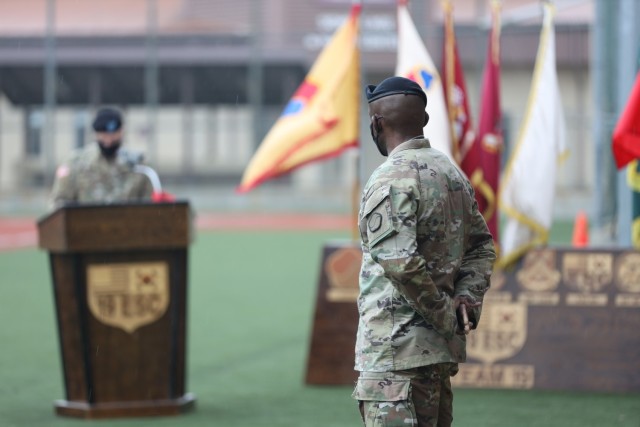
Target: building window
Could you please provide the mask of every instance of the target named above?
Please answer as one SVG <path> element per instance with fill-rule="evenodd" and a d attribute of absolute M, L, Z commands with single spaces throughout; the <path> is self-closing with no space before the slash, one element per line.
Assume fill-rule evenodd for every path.
<path fill-rule="evenodd" d="M 85 146 L 86 140 L 87 125 L 89 118 L 89 114 L 85 111 L 76 111 L 74 119 L 74 148 L 81 148 Z"/>
<path fill-rule="evenodd" d="M 42 111 L 29 110 L 27 113 L 26 128 L 25 152 L 28 157 L 39 157 L 42 151 L 42 133 L 44 121 L 44 115 Z"/>

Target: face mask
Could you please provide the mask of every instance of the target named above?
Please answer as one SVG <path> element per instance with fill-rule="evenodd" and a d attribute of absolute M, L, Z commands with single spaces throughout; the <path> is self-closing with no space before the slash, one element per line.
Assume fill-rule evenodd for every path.
<path fill-rule="evenodd" d="M 98 141 L 98 145 L 100 149 L 101 153 L 105 158 L 110 160 L 114 158 L 121 145 L 121 141 L 116 141 L 108 147 L 103 145 L 102 143 Z"/>
<path fill-rule="evenodd" d="M 379 134 L 375 133 L 374 135 L 374 130 L 373 123 L 370 123 L 370 130 L 371 136 L 378 150 L 382 156 L 388 156 L 387 150 L 386 147 L 381 144 L 379 140 Z"/>

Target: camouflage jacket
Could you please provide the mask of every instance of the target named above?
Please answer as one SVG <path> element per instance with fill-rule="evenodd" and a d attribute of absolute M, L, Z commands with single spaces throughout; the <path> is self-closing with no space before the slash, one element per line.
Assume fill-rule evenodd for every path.
<path fill-rule="evenodd" d="M 153 191 L 151 183 L 147 177 L 139 173 L 134 172 L 134 165 L 141 162 L 141 157 L 120 148 L 114 161 L 109 161 L 102 156 L 97 144 L 91 144 L 74 153 L 70 160 L 60 166 L 57 170 L 51 197 L 51 207 L 55 208 L 68 203 L 105 203 L 150 200 Z"/>
<path fill-rule="evenodd" d="M 464 336 L 455 333 L 457 326 L 453 297 L 464 294 L 480 301 L 488 289 L 495 253 L 491 235 L 475 201 L 472 186 L 460 171 L 440 152 L 431 148 L 427 139 L 412 139 L 395 148 L 384 163 L 374 171 L 363 191 L 358 222 L 363 254 L 360 276 L 358 307 L 360 317 L 356 345 L 356 370 L 374 372 L 395 371 L 438 363 L 461 362 L 466 358 L 466 342 Z M 469 317 L 477 325 L 480 315 L 480 308 L 473 310 Z"/>

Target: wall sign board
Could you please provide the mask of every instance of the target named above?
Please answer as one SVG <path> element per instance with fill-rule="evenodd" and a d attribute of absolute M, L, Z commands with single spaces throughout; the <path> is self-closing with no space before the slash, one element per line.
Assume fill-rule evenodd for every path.
<path fill-rule="evenodd" d="M 510 271 L 495 271 L 491 288 L 486 296 L 479 328 L 469 335 L 467 349 L 467 363 L 461 364 L 459 374 L 452 379 L 453 387 L 523 389 L 574 390 L 616 392 L 640 392 L 640 252 L 629 249 L 597 249 L 548 248 L 531 251 Z M 357 243 L 340 242 L 326 245 L 323 253 L 306 379 L 307 384 L 352 384 L 358 374 L 353 371 L 355 339 L 358 317 L 356 305 L 359 267 L 361 256 Z"/>

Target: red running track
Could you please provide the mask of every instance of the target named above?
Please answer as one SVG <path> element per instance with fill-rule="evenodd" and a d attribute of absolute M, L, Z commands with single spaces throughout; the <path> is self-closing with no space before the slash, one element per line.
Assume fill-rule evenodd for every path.
<path fill-rule="evenodd" d="M 241 231 L 290 230 L 348 230 L 356 225 L 349 215 L 325 214 L 198 214 L 196 218 L 196 228 L 200 230 Z M 32 218 L 0 218 L 0 251 L 33 247 L 37 246 L 36 220 Z"/>

